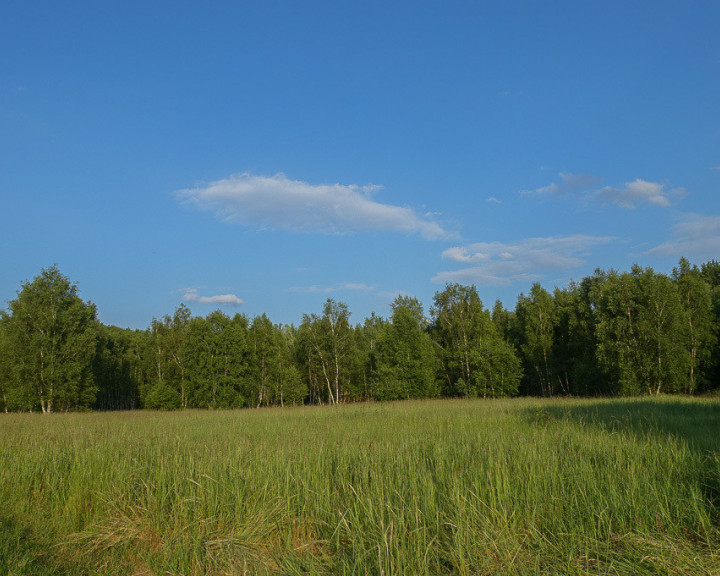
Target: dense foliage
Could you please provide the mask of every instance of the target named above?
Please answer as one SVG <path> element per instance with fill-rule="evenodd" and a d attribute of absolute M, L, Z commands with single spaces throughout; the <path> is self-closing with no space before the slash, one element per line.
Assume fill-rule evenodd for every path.
<path fill-rule="evenodd" d="M 392 316 L 386 319 L 373 315 L 353 327 L 347 305 L 328 298 L 319 314 L 305 314 L 299 327 L 275 324 L 264 315 L 254 318 L 217 311 L 195 318 L 184 305 L 140 331 L 100 325 L 93 304 L 81 301 L 76 286 L 55 267 L 45 270 L 31 282 L 26 282 L 0 318 L 0 409 L 7 411 L 222 408 L 344 403 L 355 401 L 442 397 L 649 395 L 705 392 L 720 387 L 720 349 L 716 335 L 720 326 L 720 263 L 712 261 L 696 267 L 683 258 L 670 276 L 636 265 L 628 272 L 598 270 L 591 276 L 551 293 L 538 284 L 519 296 L 515 310 L 507 310 L 497 301 L 491 311 L 485 308 L 474 286 L 451 284 L 436 293 L 428 316 L 418 299 L 400 296 L 392 304 Z"/>

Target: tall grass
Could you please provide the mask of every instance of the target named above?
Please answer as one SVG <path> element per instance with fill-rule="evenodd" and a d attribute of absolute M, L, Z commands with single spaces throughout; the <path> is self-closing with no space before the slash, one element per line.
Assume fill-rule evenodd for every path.
<path fill-rule="evenodd" d="M 496 401 L 443 401 L 221 412 L 7 415 L 0 418 L 0 531 L 0 569 L 12 574 L 359 574 L 720 574 L 720 402 L 680 399 L 621 401 L 546 401 L 523 399 Z"/>

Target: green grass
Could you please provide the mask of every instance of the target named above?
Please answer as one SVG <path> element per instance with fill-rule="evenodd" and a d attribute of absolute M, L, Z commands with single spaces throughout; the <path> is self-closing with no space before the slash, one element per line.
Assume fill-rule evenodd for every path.
<path fill-rule="evenodd" d="M 0 574 L 409 574 L 720 574 L 720 402 L 716 399 L 663 398 L 636 400 L 564 400 L 440 401 L 218 412 L 5 415 L 0 418 Z"/>

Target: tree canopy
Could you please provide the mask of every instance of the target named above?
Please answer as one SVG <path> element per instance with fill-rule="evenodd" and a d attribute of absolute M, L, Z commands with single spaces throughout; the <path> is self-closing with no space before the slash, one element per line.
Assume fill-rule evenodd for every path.
<path fill-rule="evenodd" d="M 625 395 L 703 392 L 720 388 L 720 265 L 715 260 L 696 267 L 683 258 L 669 276 L 637 265 L 627 272 L 597 270 L 593 275 L 550 292 L 537 283 L 519 297 L 513 310 L 496 301 L 491 311 L 485 308 L 475 287 L 450 283 L 436 293 L 427 317 L 422 302 L 404 294 L 393 300 L 389 319 L 373 314 L 353 327 L 348 304 L 328 298 L 319 313 L 304 314 L 301 326 L 275 324 L 264 314 L 254 318 L 215 311 L 204 317 L 196 316 L 184 305 L 152 322 L 144 332 L 99 324 L 94 304 L 81 300 L 77 287 L 53 265 L 25 283 L 0 317 L 0 410 L 45 412 L 73 410 L 231 408 L 438 397 L 491 397 L 524 395 Z"/>
<path fill-rule="evenodd" d="M 8 407 L 31 410 L 39 408 L 44 414 L 56 410 L 67 410 L 92 407 L 98 392 L 91 364 L 96 350 L 98 333 L 95 306 L 82 300 L 75 285 L 53 265 L 31 281 L 23 283 L 17 297 L 9 303 L 9 313 L 3 313 L 1 342 L 3 346 L 6 403 Z"/>

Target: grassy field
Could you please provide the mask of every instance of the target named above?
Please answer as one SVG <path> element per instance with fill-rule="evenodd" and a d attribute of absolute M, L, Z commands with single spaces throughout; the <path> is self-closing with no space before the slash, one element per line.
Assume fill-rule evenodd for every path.
<path fill-rule="evenodd" d="M 720 401 L 661 397 L 638 400 L 569 400 L 435 401 L 319 408 L 271 409 L 220 412 L 5 415 L 0 416 L 0 573 L 9 575 L 92 574 L 375 574 L 379 575 L 506 574 L 720 574 Z"/>

